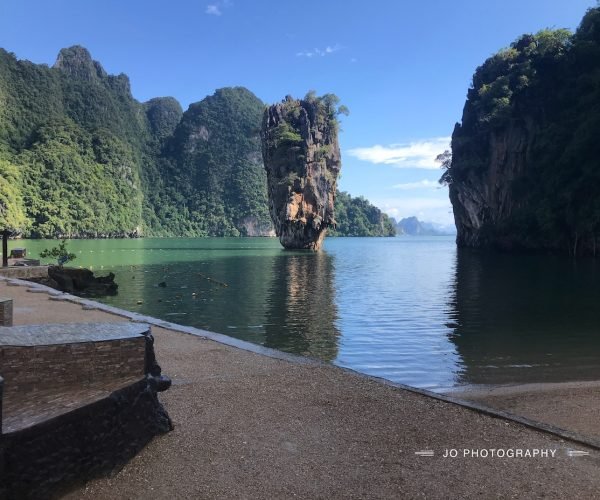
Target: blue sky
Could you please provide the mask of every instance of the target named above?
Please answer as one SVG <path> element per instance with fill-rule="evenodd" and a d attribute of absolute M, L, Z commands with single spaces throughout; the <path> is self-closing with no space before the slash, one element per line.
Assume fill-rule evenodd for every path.
<path fill-rule="evenodd" d="M 442 173 L 431 158 L 446 148 L 455 122 L 459 120 L 474 69 L 488 57 L 522 34 L 548 27 L 575 29 L 587 8 L 597 5 L 595 0 L 346 0 L 193 0 L 101 0 L 0 0 L 0 46 L 36 63 L 53 64 L 60 48 L 76 44 L 84 45 L 109 73 L 126 73 L 130 76 L 134 96 L 141 101 L 158 96 L 173 95 L 185 107 L 224 86 L 244 85 L 266 103 L 277 102 L 286 95 L 302 96 L 311 88 L 319 93 L 334 92 L 349 107 L 351 114 L 343 119 L 341 139 L 343 166 L 340 188 L 354 195 L 363 195 L 395 218 L 416 215 L 421 219 L 446 223 L 453 220 L 446 190 L 435 183 Z"/>

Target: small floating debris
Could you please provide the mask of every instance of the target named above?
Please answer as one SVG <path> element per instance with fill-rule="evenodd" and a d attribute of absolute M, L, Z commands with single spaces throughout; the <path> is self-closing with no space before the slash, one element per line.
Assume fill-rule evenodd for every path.
<path fill-rule="evenodd" d="M 181 316 L 189 314 L 185 312 L 173 312 L 171 313 L 167 313 L 164 315 L 169 316 Z"/>
<path fill-rule="evenodd" d="M 161 281 L 163 282 L 158 283 L 158 287 L 166 288 L 167 287 L 167 283 L 165 281 Z"/>
<path fill-rule="evenodd" d="M 139 305 L 143 304 L 143 301 L 141 300 L 137 300 L 137 304 Z"/>

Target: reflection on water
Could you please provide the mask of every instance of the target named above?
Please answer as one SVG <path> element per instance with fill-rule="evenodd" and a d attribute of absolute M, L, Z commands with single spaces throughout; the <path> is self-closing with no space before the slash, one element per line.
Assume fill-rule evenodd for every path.
<path fill-rule="evenodd" d="M 455 278 L 455 246 L 452 238 L 437 237 L 403 238 L 353 238 L 331 239 L 326 241 L 326 250 L 336 258 L 335 287 L 340 329 L 339 353 L 335 363 L 368 374 L 415 386 L 438 390 L 453 388 L 460 361 L 454 345 L 448 338 L 449 329 L 446 325 L 449 321 L 449 293 Z"/>
<path fill-rule="evenodd" d="M 592 261 L 575 262 L 567 258 L 530 256 L 483 255 L 467 251 L 457 251 L 452 237 L 403 237 L 399 238 L 331 238 L 325 241 L 325 250 L 318 253 L 283 251 L 276 239 L 255 238 L 162 239 L 73 241 L 68 244 L 78 257 L 74 264 L 115 273 L 120 293 L 104 300 L 118 307 L 217 332 L 278 349 L 315 357 L 370 374 L 411 385 L 441 391 L 461 385 L 596 379 L 600 377 L 598 354 L 600 343 L 600 268 Z M 33 257 L 56 242 L 46 241 L 10 242 L 14 246 L 26 246 Z"/>
<path fill-rule="evenodd" d="M 456 275 L 452 297 L 452 317 L 450 338 L 455 345 L 461 358 L 462 367 L 457 382 L 461 384 L 491 384 L 599 379 L 600 365 L 598 355 L 600 351 L 600 268 L 594 260 L 576 261 L 563 257 L 534 256 L 483 255 L 466 250 L 459 250 L 457 254 Z"/>
<path fill-rule="evenodd" d="M 333 283 L 334 267 L 334 258 L 326 252 L 295 253 L 283 252 L 272 261 L 271 284 L 265 302 L 269 304 L 265 329 L 265 345 L 274 348 L 331 361 L 337 357 L 337 343 L 340 333 L 336 326 L 337 312 Z"/>
<path fill-rule="evenodd" d="M 225 334 L 269 347 L 331 361 L 336 358 L 339 332 L 336 326 L 337 314 L 334 287 L 334 258 L 326 252 L 302 252 L 284 251 L 277 240 L 257 238 L 244 239 L 212 238 L 208 239 L 165 239 L 74 241 L 70 243 L 78 256 L 76 264 L 93 267 L 97 270 L 115 272 L 120 294 L 101 300 L 115 306 L 179 323 Z M 33 241 L 27 244 L 38 252 L 39 242 Z"/>

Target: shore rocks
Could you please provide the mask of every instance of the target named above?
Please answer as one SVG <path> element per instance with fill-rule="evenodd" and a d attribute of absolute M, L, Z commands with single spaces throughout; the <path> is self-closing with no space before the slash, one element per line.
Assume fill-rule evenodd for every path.
<path fill-rule="evenodd" d="M 319 98 L 309 96 L 299 101 L 289 96 L 282 102 L 269 107 L 264 114 L 261 134 L 263 159 L 267 174 L 270 215 L 281 243 L 285 248 L 318 250 L 321 246 L 328 227 L 335 227 L 334 206 L 337 179 L 341 168 L 341 158 L 338 140 L 337 97 L 330 95 Z"/>
<path fill-rule="evenodd" d="M 54 266 L 48 268 L 48 278 L 33 278 L 29 281 L 34 281 L 64 292 L 80 296 L 97 297 L 117 294 L 118 286 L 114 281 L 115 275 L 111 272 L 107 276 L 95 277 L 93 272 L 87 269 L 80 269 Z"/>

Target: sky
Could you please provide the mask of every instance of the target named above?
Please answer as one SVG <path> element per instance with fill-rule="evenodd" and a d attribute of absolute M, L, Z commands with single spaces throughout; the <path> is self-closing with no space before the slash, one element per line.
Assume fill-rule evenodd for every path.
<path fill-rule="evenodd" d="M 448 224 L 453 220 L 447 189 L 436 182 L 443 173 L 434 158 L 449 147 L 451 132 L 460 118 L 473 72 L 487 58 L 525 33 L 533 33 L 545 28 L 576 28 L 587 8 L 597 5 L 593 0 L 301 0 L 0 0 L 0 47 L 36 63 L 53 64 L 60 49 L 77 44 L 85 46 L 110 74 L 126 73 L 130 78 L 134 97 L 141 101 L 160 96 L 175 96 L 184 108 L 225 86 L 245 86 L 266 103 L 278 102 L 289 94 L 301 98 L 309 90 L 337 94 L 350 111 L 349 117 L 342 117 L 341 143 L 343 165 L 339 188 L 355 196 L 362 195 L 396 219 L 416 215 L 422 220 Z"/>

